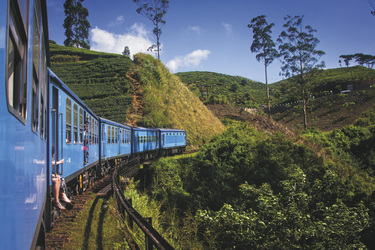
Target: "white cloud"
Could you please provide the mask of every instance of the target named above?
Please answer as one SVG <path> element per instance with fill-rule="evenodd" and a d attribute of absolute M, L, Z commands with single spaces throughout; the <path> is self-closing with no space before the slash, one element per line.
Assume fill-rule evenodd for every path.
<path fill-rule="evenodd" d="M 208 55 L 210 54 L 210 50 L 196 50 L 191 53 L 187 55 L 183 56 L 176 57 L 176 58 L 170 61 L 166 64 L 169 69 L 173 72 L 177 71 L 179 67 L 184 67 L 198 66 L 201 62 L 202 60 L 207 59 Z"/>
<path fill-rule="evenodd" d="M 232 30 L 232 25 L 231 25 L 227 23 L 223 22 L 222 25 L 225 30 L 227 34 L 230 34 Z"/>
<path fill-rule="evenodd" d="M 131 57 L 135 54 L 140 52 L 151 54 L 147 50 L 153 43 L 149 38 L 149 33 L 142 24 L 135 23 L 125 34 L 115 34 L 101 29 L 96 27 L 91 30 L 91 49 L 98 51 L 121 54 L 124 50 L 125 46 L 129 46 Z"/>
<path fill-rule="evenodd" d="M 125 22 L 123 21 L 125 21 L 123 16 L 119 15 L 121 16 L 117 16 L 116 20 L 110 22 L 108 26 L 109 27 L 114 27 L 119 26 Z"/>
<path fill-rule="evenodd" d="M 190 31 L 191 31 L 195 32 L 199 34 L 201 33 L 201 29 L 200 26 L 190 26 L 189 24 L 188 29 Z"/>

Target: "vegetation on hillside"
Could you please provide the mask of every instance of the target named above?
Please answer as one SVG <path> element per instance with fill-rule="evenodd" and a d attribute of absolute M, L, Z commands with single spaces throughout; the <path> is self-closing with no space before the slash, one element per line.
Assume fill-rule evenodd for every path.
<path fill-rule="evenodd" d="M 52 42 L 50 46 L 51 52 L 51 70 L 64 82 L 99 116 L 121 123 L 129 123 L 133 125 L 152 127 L 177 128 L 187 130 L 189 147 L 196 148 L 224 130 L 224 126 L 202 103 L 188 88 L 159 61 L 148 55 L 138 54 L 134 56 L 134 62 L 128 57 L 115 54 L 102 53 L 88 50 L 60 46 Z"/>
<path fill-rule="evenodd" d="M 314 77 L 310 77 L 313 88 L 313 95 L 318 96 L 324 92 L 329 93 L 331 92 L 335 94 L 347 89 L 347 85 L 353 85 L 355 89 L 369 89 L 371 85 L 375 85 L 375 70 L 360 66 L 355 66 L 353 67 L 347 67 L 332 69 L 320 70 L 314 73 Z M 275 105 L 295 101 L 299 101 L 288 94 L 291 92 L 291 81 L 292 82 L 296 76 L 274 83 L 270 85 L 271 91 L 271 96 L 273 105 Z"/>
<path fill-rule="evenodd" d="M 135 54 L 134 61 L 137 66 L 136 74 L 136 78 L 141 84 L 143 88 L 143 99 L 144 107 L 143 116 L 139 124 L 150 127 L 169 127 L 186 129 L 189 143 L 193 145 L 201 145 L 206 141 L 224 130 L 224 126 L 202 103 L 180 80 L 179 78 L 169 72 L 169 70 L 158 60 L 149 55 L 143 54 Z"/>
<path fill-rule="evenodd" d="M 130 87 L 130 81 L 126 76 L 126 72 L 130 70 L 133 64 L 129 57 L 103 53 L 95 52 L 89 50 L 65 47 L 54 44 L 51 44 L 51 70 L 75 93 L 98 115 L 114 121 L 122 123 L 126 121 L 127 108 L 129 107 L 132 101 L 131 95 L 132 91 Z"/>
<path fill-rule="evenodd" d="M 176 207 L 181 215 L 193 212 L 195 218 L 181 216 L 180 223 L 186 218 L 190 218 L 190 232 L 185 226 L 185 234 L 198 235 L 198 239 L 204 241 L 206 248 L 224 249 L 233 247 L 243 249 L 274 248 L 329 248 L 327 249 L 375 247 L 372 237 L 374 230 L 375 203 L 373 199 L 375 187 L 375 152 L 373 147 L 375 135 L 374 122 L 375 108 L 366 112 L 354 125 L 327 133 L 312 129 L 296 137 L 287 137 L 280 133 L 266 133 L 258 131 L 243 123 L 234 123 L 221 135 L 216 137 L 198 153 L 189 157 L 162 159 L 152 165 L 156 172 L 153 188 L 153 195 L 164 202 L 164 208 Z"/>
<path fill-rule="evenodd" d="M 370 108 L 375 102 L 375 89 L 371 89 L 367 90 L 361 90 L 343 94 L 336 94 L 319 97 L 319 96 L 312 100 L 308 108 L 308 123 L 311 126 L 323 131 L 330 131 L 335 129 L 339 129 L 354 123 L 361 113 L 362 112 Z M 303 120 L 301 106 L 296 103 L 291 103 L 293 104 L 281 105 L 272 108 L 274 116 L 273 116 L 275 120 L 286 125 L 290 129 L 297 130 L 302 128 Z"/>
<path fill-rule="evenodd" d="M 180 77 L 181 81 L 187 85 L 189 89 L 199 97 L 206 104 L 229 104 L 244 107 L 254 108 L 266 103 L 266 87 L 264 84 L 250 80 L 246 78 L 238 76 L 232 76 L 211 72 L 184 72 L 175 74 Z"/>

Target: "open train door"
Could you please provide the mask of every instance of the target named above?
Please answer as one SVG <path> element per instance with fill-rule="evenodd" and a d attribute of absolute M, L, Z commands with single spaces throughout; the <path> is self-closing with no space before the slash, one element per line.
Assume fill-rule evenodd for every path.
<path fill-rule="evenodd" d="M 85 167 L 89 160 L 89 144 L 90 144 L 89 140 L 91 139 L 89 133 L 89 118 L 85 111 L 84 114 L 84 125 L 85 123 L 84 130 L 83 143 L 84 151 L 83 149 L 84 154 L 84 156 L 83 154 L 84 160 L 83 160 Z"/>
<path fill-rule="evenodd" d="M 63 159 L 63 114 L 59 112 L 59 92 L 56 87 L 52 87 L 52 97 L 51 120 L 51 138 L 52 148 L 51 157 L 52 161 L 58 161 Z M 57 165 L 49 164 L 52 166 L 51 173 L 56 174 L 63 175 L 63 163 L 61 164 Z"/>

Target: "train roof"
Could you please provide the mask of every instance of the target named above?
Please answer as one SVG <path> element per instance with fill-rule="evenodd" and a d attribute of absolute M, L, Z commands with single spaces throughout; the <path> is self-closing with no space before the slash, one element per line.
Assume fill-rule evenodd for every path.
<path fill-rule="evenodd" d="M 100 120 L 107 124 L 111 124 L 110 125 L 122 127 L 129 128 L 129 129 L 133 127 L 134 126 L 132 126 L 128 124 L 122 124 L 109 120 L 105 118 L 99 117 Z"/>
<path fill-rule="evenodd" d="M 158 130 L 160 130 L 162 132 L 185 132 L 185 130 L 179 129 L 165 128 L 158 128 Z"/>
<path fill-rule="evenodd" d="M 159 129 L 155 128 L 152 128 L 138 127 L 135 126 L 131 129 L 136 130 L 140 130 L 138 131 L 147 130 L 154 130 L 155 131 Z"/>
<path fill-rule="evenodd" d="M 68 87 L 65 83 L 61 81 L 57 75 L 50 69 L 48 68 L 49 75 L 56 80 L 59 85 L 60 88 L 67 92 L 69 96 L 73 99 L 80 105 L 85 109 L 93 116 L 97 119 L 99 119 L 99 118 L 84 102 Z"/>

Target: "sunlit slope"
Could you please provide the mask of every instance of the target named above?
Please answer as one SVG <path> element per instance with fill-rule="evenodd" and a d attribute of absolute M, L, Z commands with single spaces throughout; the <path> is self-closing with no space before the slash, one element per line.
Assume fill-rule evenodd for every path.
<path fill-rule="evenodd" d="M 165 127 L 184 128 L 188 133 L 188 140 L 195 145 L 200 145 L 213 136 L 222 132 L 225 128 L 218 118 L 213 115 L 203 104 L 196 95 L 193 94 L 181 81 L 178 77 L 174 75 L 158 60 L 149 55 L 141 54 L 136 54 L 134 60 L 136 68 L 134 76 L 134 80 L 139 81 L 143 89 L 143 118 L 137 123 L 146 126 Z"/>
<path fill-rule="evenodd" d="M 134 125 L 152 127 L 177 128 L 187 130 L 189 143 L 192 148 L 198 147 L 224 130 L 224 126 L 180 80 L 177 76 L 173 75 L 161 62 L 148 55 L 140 54 L 135 55 L 134 61 L 127 57 L 121 55 L 97 52 L 84 49 L 70 48 L 51 43 L 50 46 L 51 70 L 64 82 L 99 116 L 121 123 L 128 123 Z"/>

